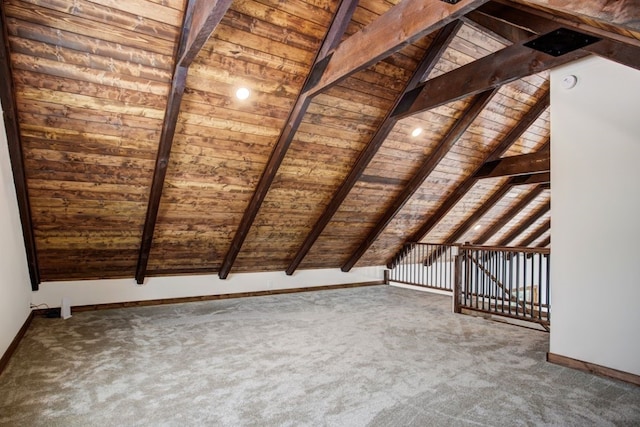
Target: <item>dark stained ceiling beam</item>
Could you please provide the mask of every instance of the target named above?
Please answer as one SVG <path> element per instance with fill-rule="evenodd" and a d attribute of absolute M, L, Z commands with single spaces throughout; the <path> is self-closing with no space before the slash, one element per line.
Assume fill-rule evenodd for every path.
<path fill-rule="evenodd" d="M 440 29 L 411 77 L 405 86 L 403 93 L 398 96 L 395 103 L 367 145 L 360 154 L 349 174 L 338 189 L 325 209 L 314 225 L 286 271 L 288 275 L 293 274 L 322 232 L 326 227 L 354 186 L 359 179 L 363 178 L 363 173 L 393 128 L 397 121 L 389 116 L 402 97 L 405 93 L 413 89 L 431 72 L 462 24 L 460 21 L 453 21 Z"/>
<path fill-rule="evenodd" d="M 338 83 L 357 71 L 367 68 L 406 46 L 439 29 L 486 2 L 488 0 L 463 0 L 454 5 L 439 1 L 404 0 L 393 7 L 373 22 L 344 41 L 336 48 L 321 77 L 314 86 L 310 86 L 309 93 L 312 96 Z"/>
<path fill-rule="evenodd" d="M 497 246 L 505 246 L 512 242 L 516 238 L 525 231 L 539 219 L 544 215 L 550 210 L 551 202 L 547 201 L 546 203 L 539 207 L 523 222 L 518 225 L 515 229 L 510 232 L 505 236 L 498 241 Z"/>
<path fill-rule="evenodd" d="M 472 12 L 471 16 L 482 20 L 481 15 L 485 15 L 485 22 L 490 25 L 487 21 L 492 18 L 513 26 L 521 30 L 521 37 L 527 32 L 534 34 L 544 34 L 557 29 L 560 25 L 565 28 L 603 38 L 602 41 L 583 47 L 580 51 L 594 54 L 640 70 L 640 41 L 634 38 L 622 36 L 616 33 L 606 32 L 598 28 L 568 21 L 558 22 L 558 18 L 538 10 L 514 3 L 508 5 L 489 3 Z"/>
<path fill-rule="evenodd" d="M 542 184 L 550 184 L 550 172 L 546 172 L 544 173 L 540 173 L 528 175 L 522 175 L 512 178 L 513 182 L 513 185 L 519 185 Z"/>
<path fill-rule="evenodd" d="M 387 209 L 371 231 L 341 268 L 343 272 L 348 272 L 364 254 L 413 195 L 422 185 L 426 179 L 478 116 L 496 93 L 497 89 L 482 93 L 476 97 L 459 120 L 454 125 L 438 144 L 407 185 L 395 199 L 391 206 Z"/>
<path fill-rule="evenodd" d="M 189 67 L 224 16 L 231 4 L 233 0 L 200 0 L 195 2 L 191 15 L 191 24 L 182 54 L 177 65 L 184 67 Z"/>
<path fill-rule="evenodd" d="M 182 99 L 185 91 L 188 68 L 202 46 L 223 17 L 231 3 L 231 0 L 226 0 L 211 2 L 204 0 L 189 0 L 184 18 L 182 31 L 178 46 L 172 82 L 168 98 L 152 181 L 139 252 L 135 278 L 138 284 L 144 283 L 150 253 L 161 199 Z M 196 11 L 209 14 L 195 17 Z M 209 36 L 204 33 L 205 28 L 210 30 Z M 191 24 L 197 24 L 198 28 L 193 28 Z M 191 35 L 192 28 L 197 34 Z"/>
<path fill-rule="evenodd" d="M 537 186 L 527 194 L 504 214 L 490 227 L 483 232 L 482 235 L 475 239 L 473 243 L 477 245 L 482 245 L 498 232 L 520 212 L 541 194 L 545 189 L 541 186 Z"/>
<path fill-rule="evenodd" d="M 478 180 L 474 176 L 481 166 L 474 170 L 447 198 L 430 217 L 406 242 L 420 242 L 432 229 L 464 196 L 475 184 Z M 546 109 L 549 105 L 549 94 L 547 91 L 539 100 L 525 115 L 515 127 L 511 130 L 491 153 L 486 157 L 485 162 L 494 160 L 500 157 L 537 119 Z"/>
<path fill-rule="evenodd" d="M 575 51 L 556 57 L 534 50 L 521 44 L 516 44 L 506 48 L 425 82 L 423 85 L 406 94 L 404 99 L 394 113 L 394 117 L 399 119 L 455 101 L 508 83 L 523 77 L 552 68 L 588 55 L 581 51 Z"/>
<path fill-rule="evenodd" d="M 537 174 L 538 173 L 550 172 L 550 150 L 544 150 L 533 153 L 503 158 L 485 163 L 476 173 L 475 177 L 479 179 L 510 176 Z"/>
<path fill-rule="evenodd" d="M 349 23 L 357 5 L 357 0 L 343 0 L 340 5 L 335 15 L 324 40 L 319 49 L 302 91 L 299 95 L 290 113 L 286 123 L 275 145 L 251 199 L 246 209 L 219 271 L 219 277 L 224 280 L 228 276 L 262 204 L 265 198 L 298 128 L 312 99 L 312 97 L 306 89 L 315 70 L 328 56 L 333 49 L 338 45 Z"/>
<path fill-rule="evenodd" d="M 536 240 L 540 237 L 551 228 L 551 218 L 542 224 L 538 227 L 526 238 L 520 242 L 519 242 L 518 246 L 526 247 Z"/>
<path fill-rule="evenodd" d="M 6 23 L 3 7 L 0 16 L 0 100 L 2 107 L 9 154 L 21 225 L 31 285 L 31 289 L 35 291 L 39 289 L 40 279 L 34 231 L 23 155 L 17 112 L 17 107 L 14 91 L 12 74 L 9 59 L 9 49 Z"/>
<path fill-rule="evenodd" d="M 537 245 L 538 248 L 544 248 L 550 245 L 551 241 L 551 236 L 549 236 L 546 238 Z"/>

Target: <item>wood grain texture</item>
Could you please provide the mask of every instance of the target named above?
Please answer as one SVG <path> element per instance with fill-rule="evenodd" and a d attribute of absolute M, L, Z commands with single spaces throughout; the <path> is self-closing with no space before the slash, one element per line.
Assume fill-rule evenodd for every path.
<path fill-rule="evenodd" d="M 147 270 L 155 274 L 273 271 L 344 266 L 367 238 L 384 225 L 355 265 L 370 266 L 386 264 L 408 239 L 421 237 L 439 244 L 448 240 L 498 242 L 530 221 L 512 243 L 549 244 L 549 211 L 532 220 L 533 213 L 550 201 L 550 173 L 529 174 L 530 166 L 506 166 L 512 157 L 532 158 L 550 140 L 549 67 L 557 62 L 522 49 L 522 41 L 564 25 L 604 39 L 569 57 L 597 54 L 638 68 L 640 34 L 611 3 L 583 2 L 575 12 L 552 2 L 532 0 L 463 1 L 454 6 L 440 1 L 360 0 L 337 12 L 343 25 L 327 34 L 340 3 L 334 0 L 236 0 L 226 9 L 210 9 L 216 2 L 202 2 L 187 49 L 189 69 L 180 71 L 185 89 L 180 103 L 170 100 L 184 17 L 186 0 L 76 0 L 2 0 L 5 66 L 4 92 L 16 100 L 13 110 L 3 106 L 7 123 L 13 123 L 25 177 L 15 179 L 28 194 L 37 271 L 45 281 L 136 276 L 141 241 L 146 241 Z M 494 86 L 498 90 L 457 137 L 437 148 L 471 107 L 474 95 Z M 409 101 L 409 114 L 393 115 L 413 85 L 428 91 Z M 145 227 L 150 195 L 157 201 L 155 227 Z M 475 175 L 487 161 L 494 161 L 492 173 L 483 179 Z M 241 85 L 250 89 L 250 98 L 242 102 L 234 94 Z M 172 132 L 171 156 L 158 142 Z M 304 84 L 312 78 L 320 82 L 307 93 Z M 154 176 L 154 171 L 167 172 L 162 186 Z M 313 63 L 329 57 L 325 71 Z M 210 18 L 219 22 L 209 39 Z"/>

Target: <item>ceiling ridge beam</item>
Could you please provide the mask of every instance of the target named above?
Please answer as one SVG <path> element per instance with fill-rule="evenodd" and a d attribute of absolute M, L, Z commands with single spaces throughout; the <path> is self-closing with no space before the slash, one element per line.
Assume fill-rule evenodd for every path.
<path fill-rule="evenodd" d="M 485 162 L 497 159 L 529 128 L 546 109 L 549 105 L 550 98 L 548 90 L 529 111 L 524 116 L 516 126 L 509 131 L 499 144 L 495 147 L 493 151 L 486 156 Z M 411 237 L 408 241 L 421 241 L 431 230 L 449 211 L 475 184 L 477 180 L 473 175 L 483 166 L 481 164 L 476 170 L 471 173 L 465 181 L 459 185 L 430 217 Z"/>
<path fill-rule="evenodd" d="M 27 182 L 19 123 L 17 113 L 17 105 L 10 62 L 10 53 L 4 7 L 0 6 L 0 100 L 2 107 L 7 139 L 7 143 L 18 207 L 32 291 L 38 291 L 41 280 L 37 255 L 36 244 Z"/>
<path fill-rule="evenodd" d="M 561 26 L 571 30 L 598 37 L 604 39 L 596 43 L 583 47 L 579 51 L 597 55 L 640 70 L 640 40 L 630 37 L 624 36 L 584 24 L 577 23 L 559 18 L 536 9 L 510 2 L 509 4 L 498 4 L 492 3 L 484 5 L 469 15 L 472 17 L 476 17 L 489 25 L 488 19 L 493 18 L 522 31 L 518 37 L 523 37 L 527 32 L 539 35 L 550 32 Z"/>
<path fill-rule="evenodd" d="M 362 151 L 351 169 L 349 174 L 334 194 L 331 200 L 318 219 L 300 247 L 287 269 L 286 274 L 290 275 L 294 273 L 315 242 L 324 230 L 359 179 L 363 177 L 364 172 L 371 161 L 390 133 L 397 121 L 391 117 L 391 113 L 400 101 L 403 95 L 417 86 L 432 70 L 463 23 L 457 19 L 440 29 L 407 83 L 403 91 L 396 99 L 394 104 L 389 111 L 366 146 Z"/>
<path fill-rule="evenodd" d="M 501 238 L 497 244 L 497 246 L 506 246 L 526 230 L 539 219 L 550 210 L 551 204 L 550 200 L 544 204 L 536 209 L 524 222 L 520 223 L 517 227 L 502 238 Z"/>
<path fill-rule="evenodd" d="M 535 229 L 529 236 L 520 242 L 517 246 L 521 246 L 526 247 L 543 235 L 547 231 L 551 228 L 551 219 L 549 219 Z"/>
<path fill-rule="evenodd" d="M 548 172 L 550 171 L 550 150 L 543 150 L 532 153 L 502 158 L 484 163 L 474 176 L 479 179 L 500 177 L 526 175 Z"/>
<path fill-rule="evenodd" d="M 474 240 L 474 245 L 482 245 L 500 230 L 520 212 L 541 194 L 544 190 L 542 186 L 537 186 L 527 194 L 497 220 L 494 224 L 484 231 L 481 236 Z"/>
<path fill-rule="evenodd" d="M 336 12 L 322 44 L 319 48 L 304 85 L 289 115 L 285 125 L 272 151 L 251 199 L 248 204 L 228 250 L 218 274 L 221 279 L 226 279 L 237 257 L 253 223 L 292 141 L 312 99 L 310 93 L 306 89 L 309 84 L 310 79 L 315 78 L 315 70 L 324 61 L 331 57 L 331 52 L 339 43 L 349 23 L 357 5 L 357 0 L 342 0 Z"/>
<path fill-rule="evenodd" d="M 405 0 L 394 6 L 374 21 L 342 42 L 335 50 L 321 77 L 309 90 L 309 94 L 313 96 L 345 79 L 354 73 L 370 66 L 389 56 L 404 47 L 441 28 L 472 10 L 487 2 L 487 0 L 463 0 L 454 5 L 441 1 Z"/>
<path fill-rule="evenodd" d="M 182 99 L 185 91 L 188 68 L 197 54 L 223 17 L 233 0 L 208 1 L 204 0 L 189 0 L 183 20 L 183 26 L 175 57 L 175 62 L 172 80 L 167 102 L 151 185 L 136 268 L 135 279 L 138 284 L 143 284 L 147 268 L 165 180 Z M 193 17 L 196 10 L 201 16 Z M 192 24 L 196 24 L 196 28 L 192 28 Z M 209 34 L 204 34 L 207 29 Z"/>
<path fill-rule="evenodd" d="M 352 254 L 347 262 L 340 268 L 347 273 L 364 254 L 415 193 L 423 184 L 426 179 L 454 145 L 484 109 L 499 89 L 495 88 L 476 96 L 470 105 L 445 136 L 434 149 L 409 182 L 386 211 L 359 246 Z"/>

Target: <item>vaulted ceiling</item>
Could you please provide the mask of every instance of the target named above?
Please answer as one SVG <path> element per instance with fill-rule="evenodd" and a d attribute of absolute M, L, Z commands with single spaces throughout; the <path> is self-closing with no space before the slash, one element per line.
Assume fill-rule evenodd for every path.
<path fill-rule="evenodd" d="M 42 281 L 136 276 L 139 283 L 150 275 L 216 272 L 223 278 L 233 272 L 342 267 L 390 264 L 405 242 L 470 242 L 493 245 L 549 246 L 550 242 L 550 131 L 549 68 L 594 54 L 640 69 L 640 1 L 468 0 L 454 1 L 206 0 L 3 0 L 2 5 L 2 104 L 33 286 Z M 555 52 L 566 42 L 587 43 L 567 52 Z M 240 86 L 249 89 L 248 100 L 235 97 Z M 544 34 L 550 34 L 549 54 L 535 49 L 545 49 Z"/>

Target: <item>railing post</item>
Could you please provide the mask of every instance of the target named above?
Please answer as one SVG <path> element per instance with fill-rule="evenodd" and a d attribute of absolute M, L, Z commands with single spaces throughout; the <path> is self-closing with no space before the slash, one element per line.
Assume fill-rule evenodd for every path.
<path fill-rule="evenodd" d="M 454 313 L 461 313 L 461 302 L 462 280 L 462 256 L 460 253 L 460 248 L 456 247 L 455 259 L 454 276 L 454 294 L 453 298 L 454 304 Z"/>

